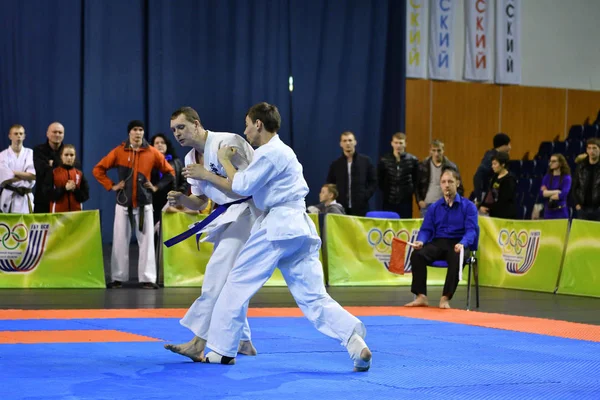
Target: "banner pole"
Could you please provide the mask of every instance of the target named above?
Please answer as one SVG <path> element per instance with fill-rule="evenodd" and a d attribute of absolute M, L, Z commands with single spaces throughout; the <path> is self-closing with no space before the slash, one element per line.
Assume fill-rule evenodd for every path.
<path fill-rule="evenodd" d="M 569 240 L 572 221 L 573 220 L 569 220 L 569 222 L 567 226 L 567 232 L 561 259 L 556 285 L 553 294 L 557 294 L 563 269 L 565 258 L 566 258 L 567 248 Z"/>

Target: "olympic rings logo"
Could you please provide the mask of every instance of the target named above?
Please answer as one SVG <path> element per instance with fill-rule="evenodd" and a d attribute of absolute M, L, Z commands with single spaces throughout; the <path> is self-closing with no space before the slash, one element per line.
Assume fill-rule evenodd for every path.
<path fill-rule="evenodd" d="M 409 231 L 405 229 L 400 230 L 396 232 L 392 229 L 387 229 L 383 231 L 377 228 L 372 228 L 367 235 L 367 239 L 371 247 L 373 247 L 377 252 L 384 253 L 387 251 L 390 251 L 392 244 L 393 238 L 398 238 L 406 241 L 410 241 L 411 235 Z"/>
<path fill-rule="evenodd" d="M 12 227 L 12 230 L 6 223 L 0 223 L 0 242 L 5 249 L 9 250 L 13 250 L 17 248 L 20 244 L 27 241 L 29 234 L 27 227 L 22 223 L 20 223 Z"/>
<path fill-rule="evenodd" d="M 509 231 L 506 229 L 502 229 L 499 234 L 498 238 L 498 242 L 504 252 L 507 253 L 511 252 L 517 255 L 521 255 L 522 252 L 526 249 L 529 239 L 528 233 L 524 230 L 519 231 L 518 233 L 514 230 Z"/>

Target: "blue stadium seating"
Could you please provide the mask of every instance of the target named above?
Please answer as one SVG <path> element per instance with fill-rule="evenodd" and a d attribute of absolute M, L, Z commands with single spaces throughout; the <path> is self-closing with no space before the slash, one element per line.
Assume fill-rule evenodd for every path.
<path fill-rule="evenodd" d="M 548 141 L 545 141 L 540 143 L 539 147 L 538 152 L 535 158 L 537 159 L 540 158 L 548 158 L 555 152 L 553 143 Z"/>
<path fill-rule="evenodd" d="M 566 154 L 567 147 L 566 142 L 562 142 L 558 141 L 553 143 L 553 153 Z"/>
<path fill-rule="evenodd" d="M 588 138 L 598 137 L 598 125 L 594 125 L 596 124 L 592 125 L 588 125 L 584 126 L 584 131 L 583 133 L 584 139 L 590 139 Z"/>
<path fill-rule="evenodd" d="M 579 140 L 583 139 L 583 133 L 584 129 L 583 125 L 572 125 L 570 129 L 568 135 L 568 140 Z"/>

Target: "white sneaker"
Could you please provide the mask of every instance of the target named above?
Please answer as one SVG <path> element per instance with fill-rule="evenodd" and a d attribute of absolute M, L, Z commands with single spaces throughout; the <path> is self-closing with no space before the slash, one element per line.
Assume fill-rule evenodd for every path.
<path fill-rule="evenodd" d="M 348 352 L 350 356 L 354 362 L 354 372 L 363 372 L 368 371 L 371 365 L 372 354 L 370 350 L 366 344 L 363 338 L 356 333 L 354 333 L 348 342 L 347 347 Z"/>

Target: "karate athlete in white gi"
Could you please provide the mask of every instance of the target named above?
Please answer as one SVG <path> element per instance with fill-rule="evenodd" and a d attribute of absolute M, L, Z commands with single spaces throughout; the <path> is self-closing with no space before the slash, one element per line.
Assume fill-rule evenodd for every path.
<path fill-rule="evenodd" d="M 245 134 L 251 145 L 259 148 L 255 151 L 254 158 L 246 170 L 238 172 L 229 160 L 234 159 L 237 152 L 235 148 L 222 147 L 219 151 L 219 159 L 227 174 L 229 181 L 213 174 L 206 177 L 213 183 L 231 187 L 234 192 L 242 196 L 252 196 L 257 207 L 264 212 L 255 222 L 251 235 L 237 259 L 221 292 L 214 309 L 209 332 L 207 347 L 211 349 L 204 361 L 209 363 L 234 364 L 239 340 L 246 316 L 249 300 L 271 276 L 275 268 L 279 268 L 293 297 L 305 315 L 319 331 L 341 342 L 347 349 L 353 361 L 355 371 L 366 371 L 370 367 L 372 355 L 364 340 L 366 330 L 362 322 L 343 308 L 329 296 L 325 289 L 322 266 L 319 260 L 320 239 L 313 223 L 306 213 L 305 197 L 309 190 L 302 172 L 302 167 L 292 149 L 283 143 L 277 134 L 281 121 L 280 114 L 275 106 L 260 102 L 247 112 Z"/>
<path fill-rule="evenodd" d="M 237 256 L 250 235 L 250 231 L 258 213 L 251 200 L 230 207 L 200 232 L 208 234 L 203 240 L 214 243 L 214 250 L 206 267 L 201 296 L 193 303 L 180 323 L 192 331 L 195 336 L 190 342 L 178 345 L 165 345 L 166 349 L 188 357 L 197 363 L 203 359 L 213 308 Z M 192 194 L 187 196 L 175 191 L 168 192 L 168 203 L 173 206 L 181 205 L 196 210 L 204 208 L 209 198 L 219 206 L 244 198 L 230 191 L 225 191 L 206 181 L 198 180 L 198 170 L 210 170 L 222 176 L 226 176 L 217 156 L 218 148 L 225 146 L 235 148 L 238 155 L 234 160 L 235 168 L 246 169 L 253 156 L 253 149 L 241 136 L 231 133 L 212 132 L 203 128 L 198 113 L 190 107 L 182 107 L 174 112 L 171 117 L 171 128 L 177 141 L 183 146 L 189 146 L 193 148 L 186 156 L 183 174 L 190 184 Z M 252 344 L 248 322 L 244 315 L 242 323 L 242 331 L 235 351 L 247 355 L 256 355 L 256 350 Z"/>
<path fill-rule="evenodd" d="M 23 126 L 16 124 L 9 128 L 9 137 L 11 144 L 8 148 L 0 153 L 0 184 L 2 187 L 2 192 L 0 196 L 0 211 L 3 213 L 16 213 L 27 214 L 32 212 L 33 202 L 33 198 L 32 189 L 35 184 L 35 171 L 33 161 L 33 150 L 22 146 L 25 138 L 25 131 Z"/>

